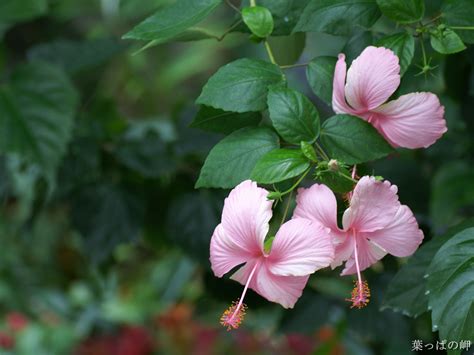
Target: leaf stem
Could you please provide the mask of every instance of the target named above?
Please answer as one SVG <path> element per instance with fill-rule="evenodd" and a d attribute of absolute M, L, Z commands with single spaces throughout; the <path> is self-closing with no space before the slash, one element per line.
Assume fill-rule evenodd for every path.
<path fill-rule="evenodd" d="M 328 160 L 330 160 L 329 156 L 325 153 L 321 146 L 316 142 L 315 144 L 316 148 L 320 154 L 323 158 L 323 159 Z"/>
<path fill-rule="evenodd" d="M 310 64 L 308 63 L 301 63 L 301 64 L 285 65 L 280 66 L 281 69 L 290 69 L 295 68 L 308 66 Z"/>
<path fill-rule="evenodd" d="M 239 14 L 241 13 L 240 9 L 233 4 L 230 0 L 226 0 L 226 4 L 230 7 L 235 11 L 239 13 Z"/>
<path fill-rule="evenodd" d="M 282 218 L 280 222 L 280 226 L 284 223 L 288 213 L 290 204 L 291 203 L 293 190 L 292 190 L 289 195 L 288 198 L 285 208 Z"/>
<path fill-rule="evenodd" d="M 221 41 L 234 29 L 240 25 L 243 21 L 244 20 L 240 19 L 239 20 L 227 29 L 221 36 L 215 37 L 217 41 Z"/>
<path fill-rule="evenodd" d="M 264 42 L 264 43 L 268 56 L 270 60 L 273 64 L 278 65 L 273 54 L 273 52 L 270 45 L 266 39 Z"/>
<path fill-rule="evenodd" d="M 250 6 L 253 7 L 258 6 L 256 4 L 256 0 L 250 0 Z"/>
<path fill-rule="evenodd" d="M 304 179 L 311 169 L 312 168 L 308 168 L 300 177 L 296 182 L 294 185 L 293 185 L 287 190 L 281 193 L 280 192 L 280 196 L 283 196 L 287 194 L 292 192 L 301 182 Z"/>

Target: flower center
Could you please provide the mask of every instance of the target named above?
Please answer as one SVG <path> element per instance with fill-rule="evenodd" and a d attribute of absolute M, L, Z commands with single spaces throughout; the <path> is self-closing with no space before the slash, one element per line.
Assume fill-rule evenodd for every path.
<path fill-rule="evenodd" d="M 237 329 L 243 321 L 246 312 L 247 306 L 243 302 L 246 293 L 250 283 L 256 270 L 259 263 L 257 261 L 248 278 L 246 283 L 242 294 L 238 301 L 234 301 L 230 307 L 226 310 L 225 310 L 220 319 L 220 323 L 229 331 L 233 329 Z"/>

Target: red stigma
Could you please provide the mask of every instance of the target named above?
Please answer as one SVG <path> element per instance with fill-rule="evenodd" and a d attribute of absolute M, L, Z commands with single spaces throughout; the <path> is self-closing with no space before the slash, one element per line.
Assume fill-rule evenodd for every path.
<path fill-rule="evenodd" d="M 245 316 L 247 307 L 244 303 L 240 304 L 238 302 L 234 301 L 230 307 L 226 310 L 225 310 L 220 319 L 220 324 L 227 328 L 227 331 L 238 328 L 242 322 Z"/>
<path fill-rule="evenodd" d="M 357 280 L 354 283 L 354 289 L 352 290 L 351 297 L 350 299 L 346 299 L 346 301 L 352 302 L 351 308 L 357 307 L 356 308 L 360 309 L 364 307 L 369 303 L 370 299 L 370 290 L 366 281 L 361 282 Z"/>

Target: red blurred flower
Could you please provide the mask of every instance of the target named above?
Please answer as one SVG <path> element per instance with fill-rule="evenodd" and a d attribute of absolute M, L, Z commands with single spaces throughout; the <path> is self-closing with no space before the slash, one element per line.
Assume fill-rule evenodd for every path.
<path fill-rule="evenodd" d="M 0 332 L 0 348 L 7 349 L 11 349 L 14 347 L 15 343 L 13 337 L 8 334 L 4 332 Z"/>
<path fill-rule="evenodd" d="M 23 329 L 27 326 L 29 321 L 28 318 L 21 313 L 17 312 L 11 312 L 6 315 L 6 321 L 10 329 L 15 332 L 21 331 Z"/>

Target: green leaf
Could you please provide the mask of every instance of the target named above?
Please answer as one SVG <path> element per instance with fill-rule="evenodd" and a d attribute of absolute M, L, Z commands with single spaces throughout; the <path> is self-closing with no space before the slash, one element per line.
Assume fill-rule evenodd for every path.
<path fill-rule="evenodd" d="M 449 28 L 445 28 L 444 25 L 440 25 L 437 29 L 430 34 L 430 40 L 432 48 L 438 52 L 444 54 L 451 54 L 463 51 L 466 47 L 459 36 L 455 32 Z"/>
<path fill-rule="evenodd" d="M 321 162 L 318 166 L 316 170 L 315 177 L 316 180 L 328 186 L 332 190 L 337 193 L 344 193 L 348 192 L 352 190 L 355 184 L 351 177 L 351 174 L 347 168 L 338 164 L 340 163 L 332 159 L 329 164 L 326 162 Z"/>
<path fill-rule="evenodd" d="M 46 64 L 29 64 L 20 67 L 13 73 L 9 86 L 0 87 L 0 151 L 17 153 L 30 162 L 38 164 L 46 173 L 53 173 L 65 152 L 68 141 L 69 143 L 78 97 L 77 92 L 63 72 Z"/>
<path fill-rule="evenodd" d="M 311 161 L 316 162 L 318 161 L 316 153 L 314 147 L 310 144 L 308 142 L 302 141 L 300 144 L 301 152 L 302 150 L 303 155 Z"/>
<path fill-rule="evenodd" d="M 252 126 L 257 126 L 261 119 L 260 113 L 256 112 L 237 113 L 233 112 L 228 112 L 210 107 L 202 106 L 193 121 L 191 122 L 190 127 L 197 128 L 207 131 L 212 132 L 228 134 L 243 127 Z"/>
<path fill-rule="evenodd" d="M 388 144 L 372 125 L 359 118 L 349 115 L 344 114 L 333 116 L 324 122 L 321 132 L 321 141 L 324 147 L 331 158 L 337 159 L 349 164 L 356 164 L 381 158 L 393 152 L 393 148 Z"/>
<path fill-rule="evenodd" d="M 387 289 L 382 306 L 382 310 L 388 308 L 411 317 L 416 317 L 428 311 L 428 296 L 426 293 L 428 268 L 434 256 L 444 243 L 459 232 L 466 228 L 474 226 L 474 219 L 470 219 L 452 228 L 442 236 L 438 236 L 423 244 L 400 270 L 391 281 Z"/>
<path fill-rule="evenodd" d="M 267 128 L 244 128 L 231 134 L 218 143 L 210 152 L 203 166 L 198 180 L 196 184 L 196 188 L 205 187 L 231 188 L 243 181 L 250 178 L 251 173 L 259 159 L 270 151 L 279 148 L 279 141 L 277 135 L 271 130 Z"/>
<path fill-rule="evenodd" d="M 104 261 L 115 248 L 119 244 L 136 240 L 138 238 L 144 215 L 144 207 L 141 200 L 121 187 L 105 184 L 101 185 L 91 186 L 79 192 L 74 200 L 72 208 L 72 219 L 74 225 L 81 234 L 84 240 L 84 247 L 85 253 L 96 263 Z"/>
<path fill-rule="evenodd" d="M 443 5 L 441 9 L 442 16 L 448 26 L 471 27 L 471 30 L 460 30 L 456 29 L 456 31 L 465 43 L 474 43 L 474 32 L 472 29 L 474 26 L 474 2 L 470 0 L 444 0 Z"/>
<path fill-rule="evenodd" d="M 333 80 L 335 67 L 338 58 L 332 57 L 324 56 L 322 57 L 318 57 L 313 59 L 309 64 L 306 71 L 307 80 L 314 93 L 331 107 L 332 103 Z"/>
<path fill-rule="evenodd" d="M 76 74 L 88 70 L 93 69 L 105 63 L 113 57 L 125 50 L 126 46 L 120 43 L 116 40 L 108 39 L 98 39 L 100 40 L 83 41 L 61 40 L 41 44 L 31 48 L 28 52 L 28 59 L 31 61 L 44 61 L 60 67 L 70 74 Z"/>
<path fill-rule="evenodd" d="M 375 0 L 311 0 L 304 10 L 293 32 L 322 32 L 337 35 L 348 35 L 352 33 L 354 26 L 358 27 L 369 28 L 377 21 L 381 14 Z"/>
<path fill-rule="evenodd" d="M 242 9 L 242 17 L 244 22 L 255 36 L 262 38 L 266 38 L 273 32 L 274 24 L 271 12 L 267 8 L 260 6 L 254 6 L 252 7 L 246 7 Z"/>
<path fill-rule="evenodd" d="M 307 97 L 300 93 L 294 90 L 280 86 L 271 86 L 268 96 L 268 105 L 270 117 L 275 128 L 280 135 L 287 141 L 291 143 L 298 144 L 302 141 L 313 142 L 318 138 L 320 129 L 319 115 L 315 107 Z"/>
<path fill-rule="evenodd" d="M 374 41 L 373 35 L 371 31 L 360 31 L 355 33 L 346 43 L 341 51 L 343 53 L 346 55 L 346 63 L 352 63 L 352 61 L 360 55 L 365 48 L 372 45 Z"/>
<path fill-rule="evenodd" d="M 42 15 L 46 13 L 48 9 L 48 4 L 46 0 L 2 0 L 0 3 L 0 22 L 5 23 L 12 23 L 20 21 L 25 21 Z"/>
<path fill-rule="evenodd" d="M 377 4 L 378 4 L 383 14 L 392 20 L 399 23 L 406 24 L 416 22 L 422 20 L 425 12 L 425 7 L 424 0 L 377 0 Z"/>
<path fill-rule="evenodd" d="M 469 206 L 474 205 L 474 171 L 470 163 L 462 161 L 455 161 L 444 165 L 438 170 L 433 178 L 431 188 L 430 211 L 430 216 L 433 223 L 436 228 L 442 228 L 454 223 L 463 217 L 463 209 L 465 215 L 469 215 Z"/>
<path fill-rule="evenodd" d="M 444 244 L 435 255 L 428 269 L 427 293 L 429 293 L 429 305 L 432 309 L 432 323 L 434 331 L 439 330 L 440 338 L 455 341 L 474 339 L 474 228 L 468 228 L 457 234 Z M 463 351 L 458 349 L 447 352 L 451 354 L 459 354 Z"/>
<path fill-rule="evenodd" d="M 266 61 L 245 58 L 237 60 L 226 65 L 219 69 L 209 80 L 204 87 L 201 94 L 197 100 L 197 103 L 228 111 L 238 112 L 261 111 L 265 109 L 268 90 L 268 85 L 284 83 L 284 77 L 279 67 Z"/>
<path fill-rule="evenodd" d="M 290 149 L 276 149 L 264 155 L 257 163 L 251 174 L 251 179 L 259 183 L 268 184 L 280 182 L 300 175 L 311 166 L 309 162 L 300 150 Z"/>
<path fill-rule="evenodd" d="M 399 58 L 400 66 L 400 76 L 404 74 L 410 65 L 413 59 L 415 50 L 415 42 L 414 37 L 410 34 L 406 32 L 403 32 L 392 35 L 383 37 L 377 41 L 376 45 L 391 49 Z"/>
<path fill-rule="evenodd" d="M 223 1 L 221 0 L 180 0 L 160 10 L 150 17 L 146 19 L 122 37 L 125 39 L 129 39 L 155 41 L 155 44 L 167 42 L 204 19 Z"/>

